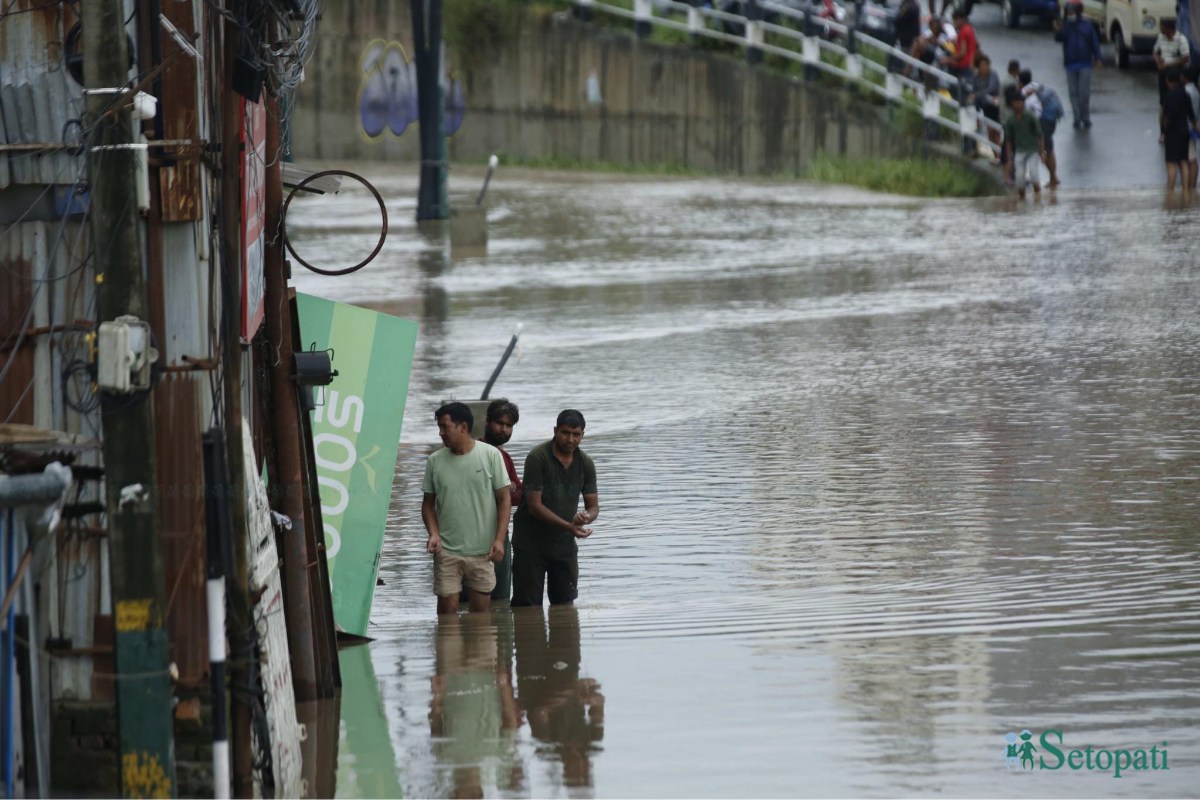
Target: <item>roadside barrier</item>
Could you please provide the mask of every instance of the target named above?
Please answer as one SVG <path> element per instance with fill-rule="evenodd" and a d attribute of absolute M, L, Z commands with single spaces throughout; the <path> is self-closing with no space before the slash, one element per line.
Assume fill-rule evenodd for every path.
<path fill-rule="evenodd" d="M 599 0 L 573 0 L 585 20 L 593 10 L 633 21 L 638 36 L 648 36 L 654 26 L 684 32 L 694 41 L 705 38 L 744 47 L 748 61 L 755 64 L 767 53 L 804 65 L 806 79 L 818 71 L 836 77 L 846 85 L 863 87 L 894 105 L 908 105 L 918 112 L 928 125 L 952 131 L 998 157 L 1001 147 L 988 136 L 992 131 L 1002 140 L 1002 126 L 980 113 L 973 105 L 964 103 L 966 88 L 955 75 L 930 65 L 847 24 L 763 0 L 757 4 L 757 16 L 774 20 L 756 19 L 713 8 L 699 7 L 673 0 L 633 0 L 631 8 Z"/>

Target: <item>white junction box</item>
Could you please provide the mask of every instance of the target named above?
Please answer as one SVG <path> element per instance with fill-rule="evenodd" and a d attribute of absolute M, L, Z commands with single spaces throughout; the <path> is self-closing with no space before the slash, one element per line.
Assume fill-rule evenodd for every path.
<path fill-rule="evenodd" d="M 151 367 L 158 357 L 157 350 L 151 346 L 151 333 L 148 323 L 127 315 L 112 321 L 102 322 L 99 327 L 97 347 L 97 382 L 100 389 L 112 393 L 125 394 L 151 389 Z"/>

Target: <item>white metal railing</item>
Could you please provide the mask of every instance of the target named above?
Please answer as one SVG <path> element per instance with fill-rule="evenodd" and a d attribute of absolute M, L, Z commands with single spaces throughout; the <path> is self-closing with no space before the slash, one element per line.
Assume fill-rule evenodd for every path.
<path fill-rule="evenodd" d="M 957 77 L 836 20 L 822 18 L 764 0 L 758 6 L 781 21 L 755 20 L 713 8 L 699 7 L 674 0 L 633 0 L 633 10 L 598 0 L 574 0 L 577 6 L 632 20 L 637 24 L 661 27 L 773 54 L 834 76 L 850 84 L 865 88 L 891 102 L 912 104 L 927 122 L 953 131 L 998 155 L 1001 147 L 988 134 L 993 133 L 1001 140 L 1002 126 L 978 112 L 973 105 L 959 104 L 960 82 Z M 885 62 L 863 56 L 862 49 L 874 50 Z M 739 36 L 726 27 L 743 30 Z M 903 65 L 900 73 L 891 65 Z M 853 51 L 844 44 L 854 42 Z"/>

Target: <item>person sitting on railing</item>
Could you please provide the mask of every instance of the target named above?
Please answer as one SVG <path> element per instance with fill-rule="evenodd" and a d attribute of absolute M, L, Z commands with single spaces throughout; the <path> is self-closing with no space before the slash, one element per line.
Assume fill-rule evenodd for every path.
<path fill-rule="evenodd" d="M 945 60 L 945 69 L 961 80 L 968 80 L 973 71 L 978 47 L 976 35 L 973 27 L 970 23 L 965 12 L 960 9 L 956 9 L 953 14 L 953 28 L 956 34 L 953 56 Z"/>
<path fill-rule="evenodd" d="M 957 37 L 956 33 L 953 27 L 945 23 L 941 18 L 932 17 L 913 46 L 913 56 L 927 64 L 932 65 L 937 61 L 938 53 L 953 49 L 953 44 Z"/>
<path fill-rule="evenodd" d="M 991 61 L 987 55 L 980 52 L 976 58 L 971 94 L 969 100 L 984 117 L 1000 124 L 1000 103 L 1001 93 L 999 76 L 991 67 Z M 989 141 L 997 145 L 1001 144 L 999 130 L 995 128 L 987 128 Z"/>
<path fill-rule="evenodd" d="M 896 47 L 904 53 L 911 53 L 915 42 L 920 35 L 921 27 L 921 10 L 917 0 L 902 0 L 895 19 Z M 906 75 L 910 72 L 908 65 L 897 60 L 893 67 L 893 71 L 899 71 Z"/>

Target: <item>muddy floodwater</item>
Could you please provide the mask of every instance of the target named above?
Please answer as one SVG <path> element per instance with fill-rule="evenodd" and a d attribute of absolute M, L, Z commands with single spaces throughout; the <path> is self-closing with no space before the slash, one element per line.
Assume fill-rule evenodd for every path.
<path fill-rule="evenodd" d="M 1165 203 L 1161 190 L 1073 191 L 1040 200 L 917 200 L 800 183 L 568 174 L 501 169 L 489 188 L 487 256 L 456 255 L 415 228 L 415 172 L 358 164 L 389 200 L 392 231 L 378 260 L 346 278 L 297 275 L 300 290 L 408 317 L 421 324 L 368 645 L 344 651 L 337 794 L 348 797 L 1198 796 L 1200 785 L 1200 208 Z M 519 465 L 531 447 L 549 438 L 558 410 L 575 406 L 588 418 L 583 447 L 597 463 L 601 515 L 580 550 L 581 596 L 574 609 L 496 611 L 438 623 L 419 507 L 424 459 L 438 440 L 431 412 L 444 398 L 477 399 L 517 323 L 525 324 L 519 348 L 491 392 L 517 401 L 522 414 L 509 447 Z M 379 215 L 363 192 L 294 202 L 290 225 L 298 252 L 328 266 L 345 266 L 373 248 Z M 454 171 L 452 192 L 477 192 L 481 170 Z"/>

